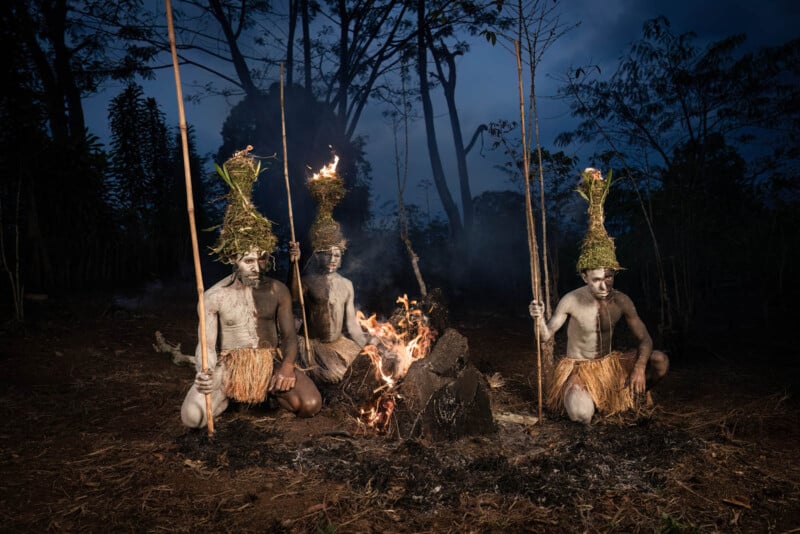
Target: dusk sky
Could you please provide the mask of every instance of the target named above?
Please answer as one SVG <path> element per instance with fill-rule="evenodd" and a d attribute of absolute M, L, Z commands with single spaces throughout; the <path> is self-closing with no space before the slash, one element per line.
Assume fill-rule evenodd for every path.
<path fill-rule="evenodd" d="M 653 1 L 621 0 L 562 0 L 560 20 L 564 24 L 582 23 L 565 35 L 547 51 L 537 77 L 542 145 L 553 149 L 554 137 L 574 124 L 564 104 L 553 98 L 565 74 L 572 66 L 599 65 L 605 77 L 615 70 L 618 60 L 641 35 L 644 21 L 659 15 L 667 16 L 675 33 L 691 31 L 697 34 L 699 43 L 710 42 L 738 33 L 747 33 L 746 48 L 781 44 L 799 35 L 800 3 L 788 0 L 754 2 L 745 0 L 702 2 L 693 0 Z M 501 119 L 519 120 L 516 60 L 508 43 L 492 46 L 481 39 L 475 39 L 470 53 L 460 59 L 456 92 L 464 135 L 467 140 L 479 124 Z M 374 106 L 360 122 L 358 133 L 367 138 L 367 156 L 373 167 L 373 206 L 377 209 L 386 201 L 395 202 L 394 142 L 391 124 L 381 116 L 382 108 Z M 187 121 L 196 128 L 200 153 L 216 153 L 221 143 L 220 128 L 234 102 L 216 97 L 185 105 Z M 478 146 L 468 155 L 473 195 L 488 190 L 505 190 L 515 187 L 493 168 L 503 159 L 485 146 L 481 152 Z M 418 183 L 431 177 L 423 123 L 419 121 L 411 125 L 410 167 L 407 200 L 425 206 L 425 197 Z M 171 70 L 165 70 L 157 81 L 143 83 L 146 95 L 156 97 L 166 114 L 168 124 L 178 124 L 174 81 Z M 91 130 L 107 142 L 107 109 L 109 99 L 119 93 L 121 86 L 117 85 L 86 101 L 86 114 Z M 458 198 L 448 121 L 443 101 L 435 101 L 440 147 L 454 196 Z M 192 84 L 205 82 L 198 70 L 181 68 L 184 94 L 192 94 Z M 430 206 L 433 213 L 441 210 L 435 191 L 430 191 Z M 574 147 L 570 153 L 585 157 L 592 153 L 589 147 Z"/>

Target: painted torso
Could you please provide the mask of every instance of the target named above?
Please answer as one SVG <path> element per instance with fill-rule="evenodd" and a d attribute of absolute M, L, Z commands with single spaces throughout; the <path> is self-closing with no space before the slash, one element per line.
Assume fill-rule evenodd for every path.
<path fill-rule="evenodd" d="M 610 296 L 604 300 L 599 300 L 593 296 L 587 287 L 581 287 L 569 293 L 563 298 L 564 310 L 569 316 L 569 320 L 567 328 L 567 356 L 573 358 L 586 358 L 591 359 L 604 356 L 611 351 L 613 329 L 623 314 L 621 305 L 629 297 L 613 289 Z"/>
<path fill-rule="evenodd" d="M 229 277 L 217 283 L 206 292 L 205 301 L 208 313 L 216 313 L 218 318 L 219 338 L 219 346 L 221 350 L 246 347 L 278 347 L 278 333 L 276 324 L 277 298 L 275 290 L 275 281 L 268 279 L 261 282 L 257 288 L 246 286 L 237 280 L 232 283 Z"/>

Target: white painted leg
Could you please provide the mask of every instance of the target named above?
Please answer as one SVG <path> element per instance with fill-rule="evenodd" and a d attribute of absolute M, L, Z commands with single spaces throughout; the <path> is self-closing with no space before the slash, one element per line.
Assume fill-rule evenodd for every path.
<path fill-rule="evenodd" d="M 581 386 L 575 385 L 571 385 L 564 394 L 564 406 L 569 418 L 573 421 L 580 422 L 589 425 L 595 412 L 595 406 L 593 401 L 587 390 Z"/>

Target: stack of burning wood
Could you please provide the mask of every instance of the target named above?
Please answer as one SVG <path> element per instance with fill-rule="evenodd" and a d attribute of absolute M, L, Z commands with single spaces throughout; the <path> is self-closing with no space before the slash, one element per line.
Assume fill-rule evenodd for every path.
<path fill-rule="evenodd" d="M 360 410 L 359 421 L 378 433 L 405 438 L 422 437 L 432 440 L 442 440 L 494 432 L 496 427 L 492 414 L 488 382 L 471 362 L 466 338 L 446 324 L 446 310 L 437 297 L 438 293 L 432 292 L 421 302 L 413 301 L 404 296 L 398 299 L 399 306 L 388 322 L 378 322 L 375 317 L 359 318 L 371 339 L 361 356 L 355 360 L 340 389 Z"/>

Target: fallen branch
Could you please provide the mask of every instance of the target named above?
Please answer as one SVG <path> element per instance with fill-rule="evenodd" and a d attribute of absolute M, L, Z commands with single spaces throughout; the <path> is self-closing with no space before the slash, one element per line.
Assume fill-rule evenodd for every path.
<path fill-rule="evenodd" d="M 152 346 L 155 351 L 161 353 L 167 353 L 172 355 L 172 362 L 177 365 L 195 366 L 196 360 L 195 355 L 189 355 L 181 353 L 181 344 L 172 344 L 168 343 L 161 332 L 157 331 L 155 333 L 155 342 Z"/>

